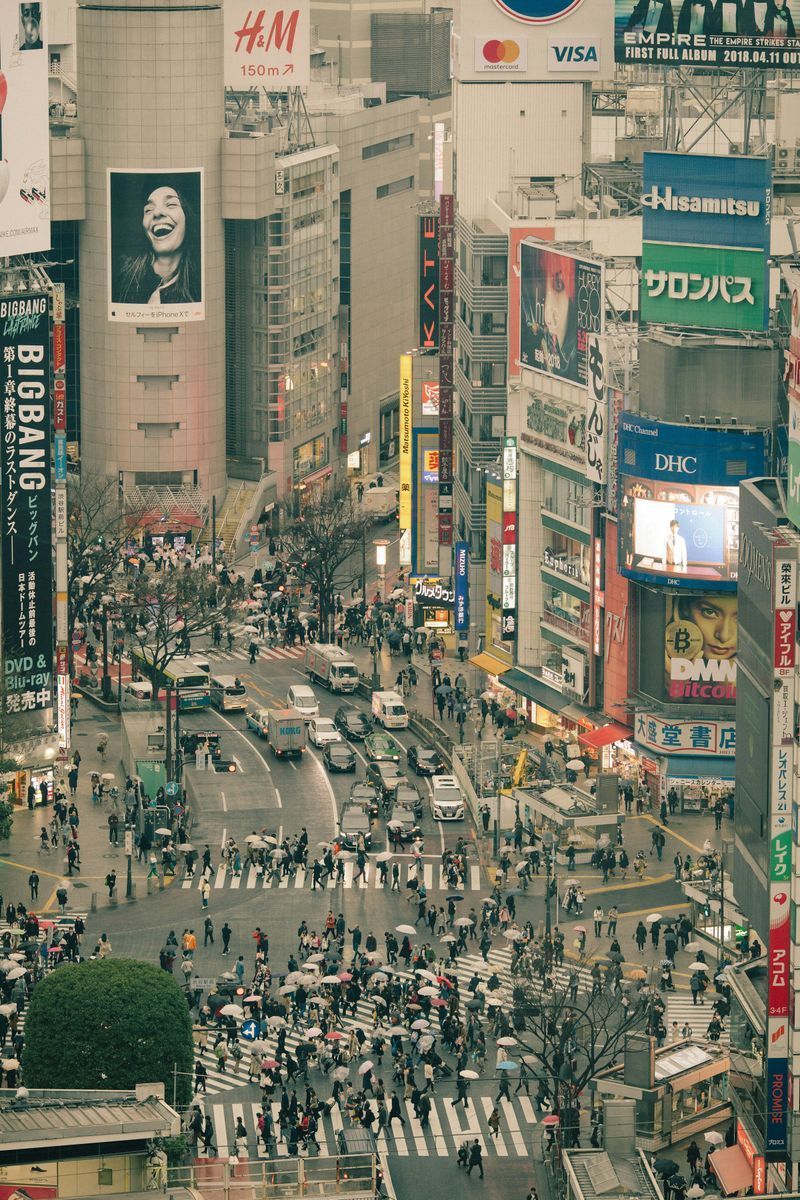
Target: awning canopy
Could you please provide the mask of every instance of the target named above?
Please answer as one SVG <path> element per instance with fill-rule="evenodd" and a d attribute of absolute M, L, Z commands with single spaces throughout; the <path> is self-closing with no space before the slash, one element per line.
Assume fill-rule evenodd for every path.
<path fill-rule="evenodd" d="M 633 735 L 631 730 L 617 723 L 613 723 L 579 734 L 579 742 L 596 749 L 607 746 L 619 741 L 630 739 Z"/>
<path fill-rule="evenodd" d="M 487 652 L 482 652 L 470 658 L 469 662 L 490 674 L 498 676 L 506 672 L 510 669 L 510 665 L 495 657 Z"/>
<path fill-rule="evenodd" d="M 556 690 L 548 686 L 542 681 L 516 668 L 511 668 L 504 674 L 503 685 L 554 712 L 561 712 L 568 706 L 569 700 Z"/>
<path fill-rule="evenodd" d="M 710 1154 L 709 1159 L 712 1168 L 720 1183 L 721 1189 L 727 1196 L 753 1186 L 753 1169 L 738 1144 Z"/>

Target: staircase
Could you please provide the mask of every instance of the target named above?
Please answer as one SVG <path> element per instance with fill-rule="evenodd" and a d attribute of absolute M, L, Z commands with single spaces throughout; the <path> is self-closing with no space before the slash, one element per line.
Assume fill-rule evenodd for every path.
<path fill-rule="evenodd" d="M 243 516 L 253 500 L 254 491 L 258 485 L 254 482 L 233 480 L 224 501 L 217 513 L 216 522 L 216 536 L 224 540 L 226 550 L 230 549 L 231 542 L 235 537 Z M 210 512 L 199 539 L 201 545 L 210 547 L 212 534 Z"/>

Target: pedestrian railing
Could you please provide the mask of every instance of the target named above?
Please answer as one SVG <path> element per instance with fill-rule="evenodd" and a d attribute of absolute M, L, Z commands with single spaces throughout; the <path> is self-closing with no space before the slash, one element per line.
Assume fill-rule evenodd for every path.
<path fill-rule="evenodd" d="M 193 1189 L 212 1200 L 259 1200 L 265 1198 L 336 1197 L 340 1200 L 374 1195 L 376 1188 L 376 1164 L 374 1155 L 355 1155 L 262 1159 L 257 1160 L 201 1159 L 190 1166 L 172 1167 L 168 1173 L 168 1189 L 181 1187 Z"/>

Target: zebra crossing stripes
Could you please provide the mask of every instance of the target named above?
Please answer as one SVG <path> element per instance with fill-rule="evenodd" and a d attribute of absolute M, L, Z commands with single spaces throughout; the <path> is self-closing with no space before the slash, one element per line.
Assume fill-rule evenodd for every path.
<path fill-rule="evenodd" d="M 305 650 L 303 646 L 285 647 L 278 646 L 268 647 L 257 640 L 258 650 L 258 660 L 277 661 L 292 661 L 304 656 Z M 211 647 L 198 653 L 212 662 L 222 662 L 234 659 L 244 662 L 249 662 L 249 654 L 247 646 L 239 646 L 235 645 L 230 651 L 222 647 Z M 249 647 L 249 636 L 246 630 L 243 635 Z"/>
<path fill-rule="evenodd" d="M 431 1097 L 431 1110 L 427 1124 L 423 1127 L 410 1101 L 401 1101 L 406 1124 L 393 1122 L 389 1133 L 381 1131 L 376 1134 L 376 1145 L 381 1155 L 453 1158 L 463 1140 L 477 1138 L 485 1155 L 503 1158 L 529 1158 L 533 1152 L 533 1131 L 538 1122 L 529 1097 L 521 1095 L 499 1100 L 500 1126 L 496 1137 L 490 1130 L 488 1119 L 495 1105 L 492 1095 L 471 1095 L 468 1107 L 452 1105 L 450 1095 L 434 1093 Z M 257 1136 L 260 1104 L 250 1100 L 231 1104 L 210 1101 L 205 1103 L 204 1112 L 210 1113 L 215 1133 L 215 1146 L 220 1157 L 233 1154 L 237 1122 L 240 1118 L 247 1131 L 247 1153 L 250 1158 L 288 1157 L 289 1151 L 279 1132 L 279 1103 L 273 1101 L 270 1107 L 274 1128 L 275 1143 L 268 1152 L 263 1140 Z M 338 1153 L 337 1136 L 350 1120 L 335 1104 L 320 1120 L 316 1135 L 320 1155 L 334 1156 Z"/>
<path fill-rule="evenodd" d="M 260 889 L 293 890 L 312 889 L 312 874 L 300 867 L 294 875 L 277 875 L 258 871 L 252 864 L 246 863 L 238 875 L 231 873 L 224 864 L 219 864 L 210 877 L 213 889 L 248 890 Z M 356 863 L 347 860 L 344 865 L 344 880 L 339 882 L 335 876 L 322 881 L 315 890 L 334 892 L 341 885 L 345 890 L 358 889 L 389 890 L 391 886 L 391 866 L 384 884 L 378 866 L 369 862 L 363 875 L 356 878 Z M 428 893 L 451 890 L 446 873 L 436 861 L 423 864 L 421 873 L 417 871 L 413 863 L 401 864 L 401 887 L 406 895 L 405 885 L 415 878 L 423 882 Z M 468 883 L 456 885 L 463 891 L 480 892 L 482 888 L 480 865 L 473 864 L 468 867 Z M 203 874 L 198 870 L 194 875 L 184 877 L 181 882 L 182 889 L 200 888 Z"/>
<path fill-rule="evenodd" d="M 693 1005 L 690 992 L 664 993 L 666 1001 L 666 1009 L 664 1021 L 667 1031 L 667 1041 L 671 1038 L 672 1023 L 677 1021 L 679 1034 L 686 1024 L 693 1030 L 692 1036 L 696 1039 L 705 1039 L 708 1025 L 714 1013 L 711 1003 Z M 720 1035 L 719 1044 L 728 1046 L 730 1042 L 730 1031 L 725 1027 Z"/>

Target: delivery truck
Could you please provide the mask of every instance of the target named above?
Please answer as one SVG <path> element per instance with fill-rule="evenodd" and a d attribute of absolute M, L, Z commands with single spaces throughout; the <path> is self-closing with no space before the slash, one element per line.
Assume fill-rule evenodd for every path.
<path fill-rule="evenodd" d="M 300 713 L 295 708 L 277 708 L 268 710 L 267 729 L 267 741 L 276 757 L 293 757 L 301 755 L 306 747 L 305 723 Z"/>
<path fill-rule="evenodd" d="M 398 506 L 398 493 L 396 489 L 391 487 L 376 487 L 369 487 L 364 491 L 361 502 L 362 510 L 366 518 L 375 522 L 387 521 L 396 518 Z"/>
<path fill-rule="evenodd" d="M 372 691 L 372 715 L 375 722 L 386 728 L 408 728 L 409 718 L 407 710 L 400 695 L 394 691 Z"/>
<path fill-rule="evenodd" d="M 333 692 L 350 693 L 354 692 L 359 682 L 358 668 L 344 649 L 333 644 L 321 643 L 307 646 L 305 654 L 305 669 L 310 678 L 317 680 Z"/>

